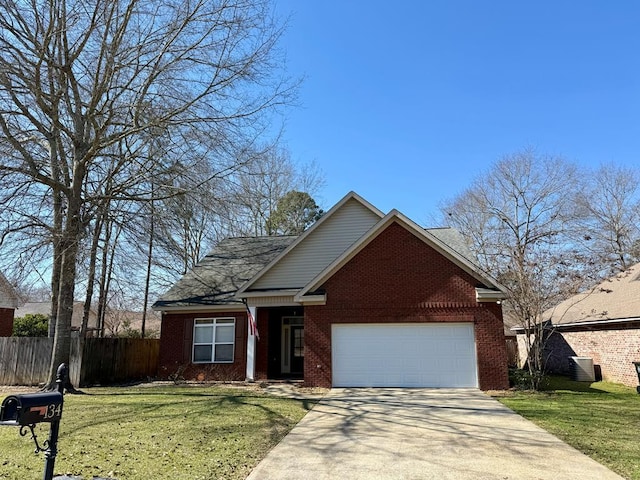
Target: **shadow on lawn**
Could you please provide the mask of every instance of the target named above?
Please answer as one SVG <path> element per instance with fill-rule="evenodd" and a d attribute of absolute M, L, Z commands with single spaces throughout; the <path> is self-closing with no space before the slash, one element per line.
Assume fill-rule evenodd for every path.
<path fill-rule="evenodd" d="M 268 395 L 251 392 L 211 392 L 164 389 L 160 391 L 147 390 L 141 391 L 113 390 L 89 393 L 80 400 L 86 408 L 96 408 L 98 402 L 102 413 L 99 418 L 93 417 L 70 428 L 69 433 L 81 430 L 89 426 L 94 427 L 98 425 L 134 421 L 144 417 L 150 420 L 172 420 L 176 422 L 205 418 L 214 415 L 238 415 L 239 419 L 243 419 L 242 409 L 257 409 L 262 411 L 263 417 L 272 427 L 290 426 L 290 420 L 285 413 L 271 407 L 270 402 L 289 402 L 293 405 L 301 405 L 304 410 L 308 411 L 316 404 L 316 400 L 304 399 L 278 398 Z M 132 400 L 127 402 L 127 397 Z"/>
<path fill-rule="evenodd" d="M 605 382 L 581 382 L 572 380 L 564 376 L 554 375 L 550 375 L 545 378 L 542 385 L 541 392 L 548 393 L 585 393 L 601 395 L 608 395 L 612 396 L 621 395 L 625 396 L 630 394 L 632 395 L 636 393 L 632 388 L 621 385 L 613 384 Z"/>

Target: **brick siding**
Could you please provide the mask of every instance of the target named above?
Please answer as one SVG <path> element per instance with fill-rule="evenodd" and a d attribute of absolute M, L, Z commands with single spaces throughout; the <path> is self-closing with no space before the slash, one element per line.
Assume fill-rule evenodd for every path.
<path fill-rule="evenodd" d="M 0 308 L 0 337 L 9 337 L 12 335 L 14 319 L 14 309 L 10 308 Z"/>
<path fill-rule="evenodd" d="M 323 288 L 328 296 L 326 306 L 310 306 L 305 308 L 305 384 L 312 386 L 331 387 L 331 324 L 339 323 L 474 322 L 475 330 L 480 388 L 485 390 L 508 388 L 506 351 L 501 307 L 495 303 L 477 304 L 475 297 L 476 280 L 403 227 L 393 223 L 327 281 Z"/>
<path fill-rule="evenodd" d="M 232 312 L 199 312 L 186 314 L 164 313 L 162 319 L 159 365 L 158 373 L 161 378 L 168 378 L 172 375 L 178 374 L 188 380 L 207 381 L 243 381 L 246 377 L 246 352 L 247 318 L 246 313 Z M 235 336 L 234 359 L 233 363 L 205 364 L 193 364 L 192 358 L 194 318 L 217 318 L 221 317 L 232 317 L 236 318 L 235 329 Z"/>
<path fill-rule="evenodd" d="M 586 331 L 554 332 L 546 345 L 546 351 L 547 361 L 546 368 L 548 372 L 569 375 L 570 371 L 569 356 L 592 357 L 594 365 L 601 373 L 603 379 L 611 382 L 620 383 L 630 386 L 638 386 L 638 378 L 633 363 L 640 361 L 640 329 L 628 328 L 626 329 L 607 329 Z"/>

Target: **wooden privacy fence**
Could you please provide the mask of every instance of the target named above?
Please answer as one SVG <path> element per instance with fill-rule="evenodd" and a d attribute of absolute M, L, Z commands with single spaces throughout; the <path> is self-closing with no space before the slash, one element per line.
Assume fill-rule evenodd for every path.
<path fill-rule="evenodd" d="M 36 385 L 46 381 L 53 345 L 53 338 L 0 337 L 0 385 Z"/>
<path fill-rule="evenodd" d="M 79 384 L 82 385 L 119 383 L 155 377 L 157 373 L 160 341 L 156 339 L 112 338 L 89 338 L 85 340 Z"/>
<path fill-rule="evenodd" d="M 159 339 L 104 338 L 86 338 L 80 353 L 80 338 L 72 338 L 71 343 L 71 353 L 69 369 L 70 379 L 75 386 L 121 383 L 155 377 L 157 372 L 159 352 Z M 53 345 L 53 338 L 7 337 L 0 337 L 0 385 L 35 385 L 46 382 Z"/>
<path fill-rule="evenodd" d="M 519 362 L 518 345 L 516 337 L 506 337 L 506 348 L 507 352 L 508 366 L 514 368 L 519 367 Z"/>

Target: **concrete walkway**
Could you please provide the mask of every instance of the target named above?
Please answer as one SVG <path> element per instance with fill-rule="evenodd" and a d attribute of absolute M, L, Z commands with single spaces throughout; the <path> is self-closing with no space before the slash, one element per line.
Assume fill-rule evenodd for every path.
<path fill-rule="evenodd" d="M 247 480 L 292 480 L 451 479 L 539 480 L 543 479 L 610 480 L 622 478 L 505 407 L 485 394 L 475 389 L 332 389 L 267 456 L 252 472 Z"/>

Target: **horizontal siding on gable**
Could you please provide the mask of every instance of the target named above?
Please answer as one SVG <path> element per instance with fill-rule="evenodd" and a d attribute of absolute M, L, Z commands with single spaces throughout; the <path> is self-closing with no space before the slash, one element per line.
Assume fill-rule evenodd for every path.
<path fill-rule="evenodd" d="M 17 302 L 16 298 L 12 295 L 0 284 L 0 308 L 10 308 L 12 309 L 17 307 Z"/>
<path fill-rule="evenodd" d="M 351 199 L 335 212 L 305 238 L 301 243 L 297 245 L 283 258 L 267 272 L 253 285 L 251 289 L 301 288 L 304 286 L 345 251 L 357 240 L 380 220 L 379 216 L 356 200 Z"/>

